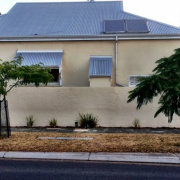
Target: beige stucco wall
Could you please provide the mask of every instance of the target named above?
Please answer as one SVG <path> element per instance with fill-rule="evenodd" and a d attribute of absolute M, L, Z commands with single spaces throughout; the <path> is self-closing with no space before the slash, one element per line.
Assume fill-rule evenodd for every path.
<path fill-rule="evenodd" d="M 0 59 L 2 59 L 6 61 L 12 60 L 16 54 L 17 50 L 63 50 L 62 63 L 62 85 L 65 87 L 88 87 L 89 85 L 89 76 L 88 78 L 89 64 L 90 56 L 102 55 L 106 56 L 109 55 L 113 56 L 113 60 L 114 58 L 114 47 L 115 42 L 111 41 L 105 41 L 107 42 L 101 41 L 81 41 L 79 42 L 10 42 L 12 43 L 6 42 L 0 42 Z M 113 71 L 114 71 L 113 75 L 114 77 L 115 69 L 115 63 L 113 66 Z M 115 84 L 114 80 L 113 80 L 112 84 Z M 115 79 L 115 77 L 112 78 Z"/>
<path fill-rule="evenodd" d="M 128 86 L 128 77 L 131 75 L 147 75 L 151 74 L 156 65 L 155 62 L 161 58 L 163 57 L 167 57 L 173 54 L 174 49 L 176 49 L 180 47 L 180 40 L 143 40 L 139 41 L 120 41 L 118 44 L 118 69 L 117 73 L 118 79 L 117 77 L 118 82 L 124 84 Z"/>
<path fill-rule="evenodd" d="M 154 120 L 153 116 L 158 106 L 156 103 L 143 107 L 141 111 L 136 111 L 135 106 L 135 102 L 128 104 L 126 103 L 128 94 L 126 93 L 132 88 L 124 87 L 126 88 L 115 87 L 115 60 L 115 41 L 82 41 L 80 42 L 0 42 L 0 59 L 7 60 L 13 60 L 17 50 L 63 50 L 63 63 L 62 67 L 63 77 L 63 87 L 41 87 L 37 88 L 31 87 L 20 87 L 15 89 L 8 95 L 11 121 L 11 126 L 21 126 L 26 125 L 25 117 L 33 114 L 37 120 L 34 126 L 46 126 L 51 118 L 57 118 L 59 126 L 73 126 L 79 112 L 84 113 L 89 112 L 100 117 L 99 126 L 125 127 L 132 126 L 133 119 L 138 118 L 141 122 L 141 126 L 146 127 L 160 127 L 164 126 L 169 127 L 180 127 L 180 122 L 177 116 L 171 125 L 167 123 L 167 118 L 160 116 Z M 129 75 L 145 75 L 150 74 L 155 65 L 155 61 L 162 57 L 171 55 L 174 49 L 178 48 L 180 45 L 180 40 L 144 40 L 140 41 L 118 41 L 118 48 L 117 82 L 128 86 L 128 79 Z M 113 57 L 113 74 L 110 88 L 89 88 L 90 83 L 88 78 L 89 60 L 92 55 L 105 55 Z"/>
<path fill-rule="evenodd" d="M 112 87 L 110 88 L 91 88 L 87 87 L 73 88 L 50 87 L 30 88 L 22 88 L 16 88 L 8 95 L 9 105 L 9 109 L 11 122 L 11 126 L 22 126 L 26 125 L 26 116 L 33 115 L 36 120 L 34 126 L 49 126 L 48 121 L 52 118 L 57 118 L 59 126 L 74 126 L 75 121 L 78 117 L 78 113 L 92 113 L 99 117 L 99 126 L 114 127 L 127 127 L 131 126 L 135 118 L 139 119 L 141 127 L 180 127 L 180 117 L 175 117 L 172 123 L 170 124 L 167 123 L 167 118 L 161 115 L 154 120 L 153 116 L 158 106 L 157 103 L 152 104 L 145 106 L 140 110 L 137 111 L 135 102 L 126 104 L 129 88 Z"/>
<path fill-rule="evenodd" d="M 100 77 L 102 78 L 95 77 L 97 78 L 90 78 L 90 87 L 111 87 L 111 78 L 109 77 Z"/>
<path fill-rule="evenodd" d="M 88 87 L 89 85 L 88 73 L 90 56 L 96 55 L 113 56 L 113 70 L 111 86 L 115 86 L 115 41 L 80 41 L 78 42 L 0 42 L 0 59 L 7 60 L 12 60 L 16 54 L 17 50 L 63 50 L 62 65 L 62 85 L 65 87 Z M 117 73 L 117 82 L 128 86 L 128 79 L 129 75 L 145 75 L 150 74 L 155 66 L 155 61 L 162 57 L 171 55 L 176 48 L 180 47 L 180 40 L 142 40 L 124 41 L 118 40 L 118 58 Z"/>

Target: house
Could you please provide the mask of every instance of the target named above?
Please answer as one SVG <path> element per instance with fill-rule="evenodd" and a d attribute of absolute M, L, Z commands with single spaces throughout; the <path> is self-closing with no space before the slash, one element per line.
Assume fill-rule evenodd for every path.
<path fill-rule="evenodd" d="M 134 87 L 136 87 L 138 76 L 148 76 L 152 71 L 155 66 L 155 61 L 162 57 L 171 55 L 174 49 L 180 47 L 180 29 L 176 27 L 135 15 L 124 11 L 123 5 L 123 1 L 90 1 L 86 2 L 69 2 L 47 3 L 16 3 L 14 7 L 6 14 L 0 16 L 0 58 L 8 62 L 18 55 L 22 55 L 24 59 L 23 65 L 30 65 L 42 62 L 45 67 L 51 68 L 54 78 L 54 82 L 49 83 L 47 87 L 42 87 L 36 88 L 31 85 L 14 89 L 8 96 L 11 121 L 11 126 L 22 126 L 26 124 L 25 117 L 33 114 L 37 119 L 34 126 L 46 126 L 51 118 L 58 118 L 58 126 L 73 126 L 79 112 L 84 113 L 88 112 L 98 116 L 100 126 L 125 127 L 132 126 L 132 123 L 135 118 L 139 119 L 142 127 L 180 127 L 177 116 L 174 120 L 172 124 L 168 124 L 166 119 L 162 114 L 157 119 L 152 118 L 158 106 L 156 102 L 143 108 L 143 109 L 137 112 L 135 102 L 131 104 L 126 104 L 128 93 Z"/>

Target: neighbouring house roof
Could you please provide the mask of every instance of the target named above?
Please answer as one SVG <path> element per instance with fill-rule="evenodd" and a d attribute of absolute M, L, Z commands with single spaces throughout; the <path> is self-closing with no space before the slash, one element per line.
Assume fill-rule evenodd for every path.
<path fill-rule="evenodd" d="M 112 56 L 92 56 L 90 57 L 89 72 L 89 78 L 94 77 L 112 77 Z"/>
<path fill-rule="evenodd" d="M 63 51 L 17 51 L 16 56 L 22 56 L 23 58 L 22 65 L 29 65 L 27 66 L 35 65 L 41 63 L 43 63 L 43 66 L 48 67 L 54 68 L 58 68 L 62 66 L 61 65 L 62 55 Z"/>
<path fill-rule="evenodd" d="M 90 2 L 68 2 L 46 3 L 16 3 L 14 7 L 6 14 L 0 16 L 0 37 L 30 37 L 41 36 L 45 37 L 58 36 L 58 37 L 65 36 L 100 36 L 104 35 L 104 20 L 130 20 L 146 19 L 149 31 L 145 34 L 152 35 L 161 35 L 180 34 L 180 29 L 176 27 L 155 21 L 131 14 L 123 11 L 123 1 L 100 1 L 98 2 L 92 1 Z M 126 33 L 126 36 L 138 35 L 138 33 L 130 34 L 132 33 Z M 124 33 L 120 33 L 117 35 L 124 35 Z"/>

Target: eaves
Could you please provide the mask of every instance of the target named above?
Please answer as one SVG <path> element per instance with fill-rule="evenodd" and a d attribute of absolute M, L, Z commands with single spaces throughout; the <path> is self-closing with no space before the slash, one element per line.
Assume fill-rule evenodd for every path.
<path fill-rule="evenodd" d="M 112 34 L 110 35 L 99 35 L 91 36 L 87 35 L 75 36 L 28 36 L 10 37 L 0 37 L 0 41 L 3 42 L 29 42 L 46 41 L 103 41 L 122 40 L 173 40 L 180 39 L 180 34 L 140 34 L 133 34 L 129 35 L 125 34 Z"/>

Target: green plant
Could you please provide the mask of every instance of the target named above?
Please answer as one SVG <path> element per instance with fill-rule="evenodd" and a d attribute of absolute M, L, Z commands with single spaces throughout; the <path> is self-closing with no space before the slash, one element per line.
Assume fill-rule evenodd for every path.
<path fill-rule="evenodd" d="M 49 73 L 50 69 L 44 68 L 41 64 L 41 63 L 34 65 L 28 66 L 30 65 L 22 65 L 23 58 L 22 56 L 18 56 L 12 61 L 4 61 L 1 63 L 2 60 L 0 58 L 0 103 L 4 101 L 5 103 L 6 101 L 6 97 L 7 95 L 11 90 L 19 85 L 35 84 L 36 88 L 37 87 L 42 83 L 46 85 L 53 80 L 53 76 Z M 32 127 L 34 121 L 28 120 L 27 125 L 28 127 Z M 6 115 L 8 112 L 8 107 L 6 104 L 4 108 Z M 7 132 L 8 138 L 10 135 L 10 133 L 8 129 Z M 7 122 L 10 121 L 7 115 L 6 120 Z M 2 113 L 2 109 L 0 107 L 0 113 Z"/>
<path fill-rule="evenodd" d="M 133 124 L 134 128 L 140 128 L 140 123 L 139 119 L 134 119 Z"/>
<path fill-rule="evenodd" d="M 50 120 L 49 123 L 50 127 L 56 127 L 57 125 L 57 120 L 54 118 Z"/>
<path fill-rule="evenodd" d="M 171 123 L 173 119 L 173 115 L 175 114 L 179 116 L 180 116 L 179 110 L 180 108 L 180 80 L 179 82 L 180 76 L 180 48 L 176 49 L 175 48 L 175 53 L 168 57 L 164 57 L 156 61 L 157 66 L 154 69 L 152 75 L 140 79 L 138 84 L 135 89 L 134 89 L 129 92 L 128 101 L 126 102 L 130 102 L 136 99 L 137 99 L 137 109 L 140 109 L 142 106 L 147 104 L 153 102 L 154 97 L 159 98 L 159 100 L 158 104 L 160 105 L 157 111 L 154 116 L 156 118 L 160 113 L 164 113 L 165 116 L 168 117 L 168 122 Z"/>
<path fill-rule="evenodd" d="M 27 125 L 27 127 L 32 127 L 35 121 L 34 117 L 33 116 L 33 115 L 28 116 L 30 117 L 26 117 Z"/>
<path fill-rule="evenodd" d="M 89 128 L 87 127 L 92 128 L 93 128 L 97 126 L 98 120 L 99 119 L 92 114 L 90 113 L 83 114 L 79 113 L 79 121 L 80 127 L 85 128 Z"/>

